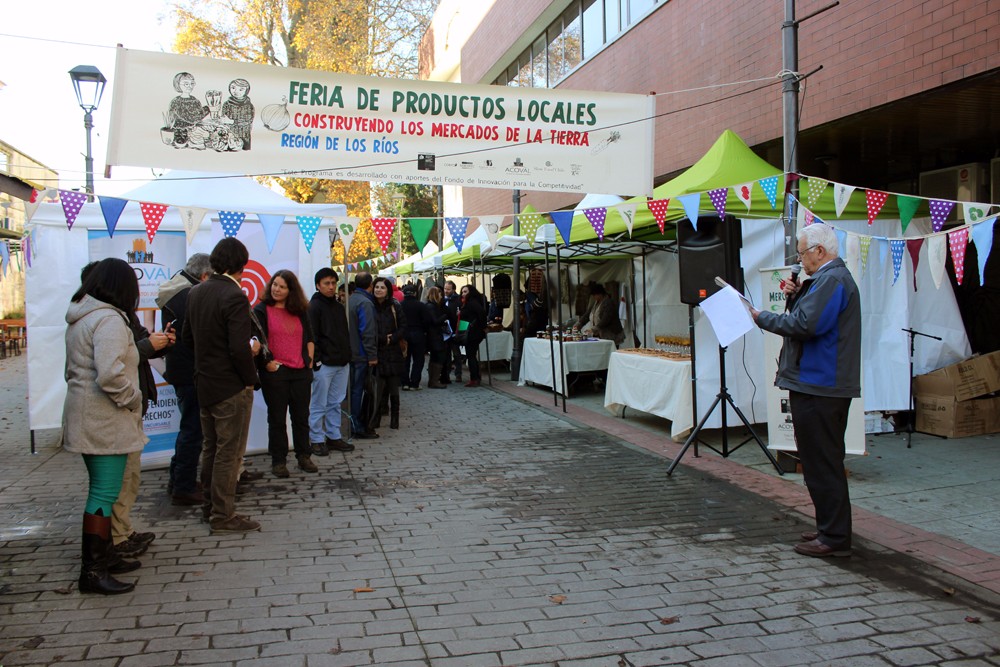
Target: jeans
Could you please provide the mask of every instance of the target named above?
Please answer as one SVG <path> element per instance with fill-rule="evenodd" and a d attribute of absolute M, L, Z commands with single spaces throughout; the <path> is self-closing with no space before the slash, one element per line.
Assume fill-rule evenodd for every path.
<path fill-rule="evenodd" d="M 174 385 L 180 416 L 179 428 L 175 444 L 175 453 L 170 462 L 170 484 L 173 494 L 193 494 L 196 490 L 198 464 L 202 449 L 203 437 L 196 387 L 191 385 Z"/>
<path fill-rule="evenodd" d="M 420 332 L 413 332 L 410 338 L 408 356 L 404 369 L 404 374 L 403 385 L 415 388 L 420 386 L 424 366 L 426 350 L 426 343 L 424 335 Z"/>
<path fill-rule="evenodd" d="M 201 464 L 201 476 L 212 523 L 226 521 L 235 516 L 235 493 L 242 460 L 246 447 L 253 400 L 253 388 L 247 387 L 231 397 L 210 406 L 201 406 L 200 410 L 204 441 Z"/>
<path fill-rule="evenodd" d="M 351 383 L 350 392 L 351 396 L 350 407 L 353 429 L 363 431 L 362 407 L 365 389 L 365 385 L 369 370 L 369 366 L 367 361 L 351 361 Z"/>
<path fill-rule="evenodd" d="M 350 365 L 337 366 L 321 365 L 314 373 L 312 385 L 309 420 L 310 443 L 323 443 L 326 439 L 337 440 L 342 438 L 341 426 L 342 420 L 341 405 L 346 397 L 350 369 Z"/>

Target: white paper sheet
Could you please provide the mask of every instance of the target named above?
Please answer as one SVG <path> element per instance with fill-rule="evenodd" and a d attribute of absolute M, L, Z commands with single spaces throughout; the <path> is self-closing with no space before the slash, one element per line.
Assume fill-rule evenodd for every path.
<path fill-rule="evenodd" d="M 701 303 L 701 308 L 708 318 L 715 332 L 720 345 L 726 347 L 753 329 L 754 324 L 747 308 L 746 301 L 733 287 L 727 285 Z"/>

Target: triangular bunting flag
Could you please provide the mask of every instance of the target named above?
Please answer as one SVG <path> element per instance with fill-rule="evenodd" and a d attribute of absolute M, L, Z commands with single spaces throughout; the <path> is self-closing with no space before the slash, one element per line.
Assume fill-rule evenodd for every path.
<path fill-rule="evenodd" d="M 802 203 L 796 200 L 796 215 L 797 227 L 800 229 L 811 224 L 812 217 L 812 212 L 807 209 Z"/>
<path fill-rule="evenodd" d="M 179 207 L 178 209 L 186 235 L 186 240 L 188 245 L 192 244 L 204 218 L 209 209 L 194 207 Z"/>
<path fill-rule="evenodd" d="M 982 204 L 971 202 L 967 202 L 962 204 L 963 212 L 963 217 L 966 223 L 971 225 L 985 220 L 988 216 L 991 204 Z"/>
<path fill-rule="evenodd" d="M 45 197 L 47 190 L 43 190 L 33 189 L 30 198 L 24 202 L 26 219 L 25 220 L 26 222 L 30 222 L 38 207 Z"/>
<path fill-rule="evenodd" d="M 382 251 L 385 252 L 390 244 L 392 235 L 397 223 L 397 218 L 371 218 L 371 222 Z"/>
<path fill-rule="evenodd" d="M 994 232 L 994 225 L 996 221 L 996 216 L 972 227 L 971 237 L 976 247 L 980 280 L 980 286 L 984 285 L 985 268 L 986 262 L 990 255 L 993 242 Z"/>
<path fill-rule="evenodd" d="M 752 194 L 753 182 L 751 182 L 739 185 L 733 186 L 734 194 L 743 202 L 746 207 L 748 212 L 751 210 L 752 200 Z"/>
<path fill-rule="evenodd" d="M 625 223 L 630 238 L 631 238 L 633 230 L 635 216 L 637 209 L 637 204 L 633 203 L 624 203 L 617 206 L 617 211 L 619 215 Z"/>
<path fill-rule="evenodd" d="M 834 229 L 835 234 L 838 240 L 839 252 L 839 256 L 843 257 L 847 257 L 847 232 L 843 230 L 838 229 Z"/>
<path fill-rule="evenodd" d="M 889 246 L 892 257 L 893 273 L 893 278 L 892 285 L 895 285 L 898 279 L 902 265 L 903 254 L 904 254 L 906 245 L 904 240 L 900 239 L 891 239 L 889 242 Z"/>
<path fill-rule="evenodd" d="M 850 232 L 847 236 L 846 247 L 847 249 L 843 259 L 852 275 L 857 276 L 861 274 L 861 259 L 860 236 Z"/>
<path fill-rule="evenodd" d="M 158 203 L 140 202 L 140 208 L 148 238 L 151 244 L 161 223 L 167 209 L 167 205 Z"/>
<path fill-rule="evenodd" d="M 868 215 L 868 224 L 872 225 L 874 220 L 878 213 L 884 205 L 888 197 L 888 193 L 869 189 L 866 193 L 866 199 Z"/>
<path fill-rule="evenodd" d="M 815 217 L 812 211 L 804 207 L 800 206 L 798 210 L 804 211 L 804 226 L 809 226 L 815 223 Z"/>
<path fill-rule="evenodd" d="M 109 236 L 113 237 L 114 232 L 123 210 L 127 203 L 127 200 L 111 197 L 99 196 L 100 207 L 108 230 Z"/>
<path fill-rule="evenodd" d="M 913 286 L 915 291 L 917 291 L 917 270 L 919 262 L 919 253 L 924 241 L 923 237 L 916 239 L 910 239 L 906 241 L 906 246 L 911 259 L 913 270 Z"/>
<path fill-rule="evenodd" d="M 810 208 L 815 208 L 818 200 L 828 186 L 829 182 L 823 179 L 810 177 L 806 180 L 806 199 L 807 203 Z"/>
<path fill-rule="evenodd" d="M 834 199 L 836 214 L 839 219 L 848 204 L 856 186 L 844 185 L 846 184 L 834 183 Z"/>
<path fill-rule="evenodd" d="M 72 229 L 73 224 L 87 199 L 87 194 L 74 191 L 59 190 L 59 196 L 63 209 L 68 229 Z"/>
<path fill-rule="evenodd" d="M 245 219 L 246 213 L 234 211 L 219 211 L 219 217 L 225 238 L 232 238 L 236 236 Z"/>
<path fill-rule="evenodd" d="M 27 267 L 31 269 L 33 256 L 31 239 L 32 241 L 32 235 L 30 232 L 22 238 L 21 245 Z"/>
<path fill-rule="evenodd" d="M 422 253 L 429 240 L 435 222 L 435 218 L 414 218 L 408 220 L 410 233 L 420 253 Z"/>
<path fill-rule="evenodd" d="M 725 218 L 728 188 L 718 188 L 708 192 L 710 199 L 720 218 Z"/>
<path fill-rule="evenodd" d="M 550 213 L 551 218 L 565 245 L 568 245 L 570 241 L 574 211 L 555 211 Z"/>
<path fill-rule="evenodd" d="M 445 219 L 445 222 L 456 248 L 458 252 L 462 252 L 470 218 L 468 217 L 450 217 Z"/>
<path fill-rule="evenodd" d="M 539 213 L 524 213 L 518 215 L 520 234 L 526 237 L 530 244 L 534 246 L 538 230 L 545 221 Z"/>
<path fill-rule="evenodd" d="M 862 275 L 864 274 L 867 269 L 868 259 L 872 238 L 866 235 L 862 235 L 860 238 L 860 256 Z"/>
<path fill-rule="evenodd" d="M 937 234 L 927 238 L 928 266 L 936 289 L 939 288 L 945 273 L 945 262 L 947 250 L 946 240 L 944 235 Z"/>
<path fill-rule="evenodd" d="M 6 277 L 8 267 L 10 263 L 10 253 L 9 242 L 5 240 L 0 245 L 0 272 Z"/>
<path fill-rule="evenodd" d="M 778 176 L 777 176 L 768 177 L 764 179 L 760 179 L 758 182 L 765 194 L 773 210 L 776 208 L 776 199 Z"/>
<path fill-rule="evenodd" d="M 670 199 L 653 199 L 646 202 L 647 207 L 653 215 L 661 234 L 665 234 L 665 225 L 667 212 Z"/>
<path fill-rule="evenodd" d="M 359 225 L 359 218 L 355 217 L 338 216 L 333 218 L 334 225 L 337 230 L 344 247 L 344 252 L 345 264 L 350 247 Z"/>
<path fill-rule="evenodd" d="M 496 248 L 501 226 L 505 216 L 501 215 L 495 215 L 491 216 L 479 216 L 480 225 L 485 229 L 491 247 Z"/>
<path fill-rule="evenodd" d="M 874 240 L 876 240 L 878 244 L 879 266 L 879 274 L 884 276 L 884 268 L 886 263 L 886 259 L 889 253 L 889 247 L 890 245 L 888 239 L 884 238 L 879 238 Z"/>
<path fill-rule="evenodd" d="M 904 234 L 911 221 L 922 200 L 920 198 L 903 195 L 897 195 L 897 203 L 902 231 Z"/>
<path fill-rule="evenodd" d="M 607 213 L 607 209 L 603 207 L 596 207 L 582 210 L 584 214 L 592 226 L 600 241 L 603 241 L 604 233 L 604 227 Z"/>
<path fill-rule="evenodd" d="M 695 230 L 697 230 L 697 223 L 699 215 L 699 211 L 701 198 L 701 193 L 695 193 L 676 197 L 681 203 L 687 216 Z"/>
<path fill-rule="evenodd" d="M 258 214 L 257 216 L 264 233 L 269 253 L 272 253 L 279 233 L 283 227 L 285 216 L 278 214 Z M 311 249 L 311 244 L 306 245 Z"/>
<path fill-rule="evenodd" d="M 929 206 L 932 223 L 932 228 L 935 233 L 942 230 L 946 219 L 954 206 L 955 202 L 946 200 L 930 199 Z"/>
<path fill-rule="evenodd" d="M 322 221 L 322 216 L 306 216 L 298 215 L 296 219 L 303 241 L 308 252 L 312 253 L 312 248 L 316 234 Z"/>
<path fill-rule="evenodd" d="M 969 237 L 969 227 L 964 227 L 948 233 L 948 243 L 957 283 L 960 285 L 963 283 L 964 275 L 965 255 Z"/>

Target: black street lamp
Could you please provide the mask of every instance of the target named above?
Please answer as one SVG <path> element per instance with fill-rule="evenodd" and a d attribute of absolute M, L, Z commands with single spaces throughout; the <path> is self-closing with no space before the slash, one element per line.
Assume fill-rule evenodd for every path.
<path fill-rule="evenodd" d="M 99 106 L 105 85 L 107 81 L 99 69 L 93 66 L 80 65 L 69 71 L 79 106 L 85 111 L 84 124 L 87 136 L 85 159 L 86 171 L 86 190 L 92 201 L 94 189 L 92 145 L 93 113 Z"/>

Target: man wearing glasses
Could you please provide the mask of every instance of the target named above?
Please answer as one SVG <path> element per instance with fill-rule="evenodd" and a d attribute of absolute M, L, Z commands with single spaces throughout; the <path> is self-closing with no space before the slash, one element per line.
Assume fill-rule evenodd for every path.
<path fill-rule="evenodd" d="M 861 317 L 858 288 L 839 253 L 838 241 L 832 229 L 824 224 L 812 224 L 797 234 L 798 257 L 807 278 L 801 282 L 794 280 L 783 281 L 783 290 L 792 305 L 782 314 L 751 309 L 752 316 L 760 328 L 784 337 L 775 385 L 789 391 L 796 443 L 806 484 L 815 508 L 817 531 L 802 533 L 803 542 L 794 546 L 797 553 L 814 557 L 849 556 L 851 552 L 851 508 L 845 468 L 845 434 L 851 398 L 860 396 Z"/>

